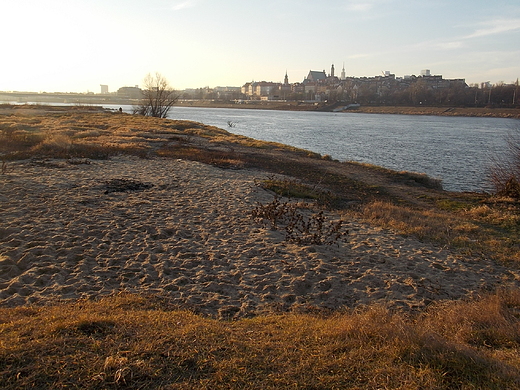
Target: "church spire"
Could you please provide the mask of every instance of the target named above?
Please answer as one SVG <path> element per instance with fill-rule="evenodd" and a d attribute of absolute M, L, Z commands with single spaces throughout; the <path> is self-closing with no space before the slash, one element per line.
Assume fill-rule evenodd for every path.
<path fill-rule="evenodd" d="M 284 79 L 284 84 L 287 85 L 289 84 L 287 72 L 287 69 L 286 72 Z"/>
<path fill-rule="evenodd" d="M 333 63 L 331 67 L 331 72 L 330 76 L 333 77 L 334 77 L 335 73 L 334 75 L 335 72 L 334 65 Z"/>
<path fill-rule="evenodd" d="M 343 66 L 340 79 L 342 80 L 346 80 L 345 67 L 343 62 Z"/>

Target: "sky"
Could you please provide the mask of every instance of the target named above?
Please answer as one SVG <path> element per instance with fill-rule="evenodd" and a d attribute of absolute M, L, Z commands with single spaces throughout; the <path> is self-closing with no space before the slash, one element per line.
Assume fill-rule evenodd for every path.
<path fill-rule="evenodd" d="M 286 71 L 290 82 L 302 82 L 310 70 L 325 70 L 328 74 L 333 63 L 338 77 L 344 65 L 347 76 L 370 77 L 389 71 L 397 76 L 418 75 L 424 68 L 445 78 L 464 78 L 468 84 L 485 82 L 510 84 L 520 77 L 520 0 L 510 0 L 267 0 L 0 0 L 1 9 L 0 22 L 1 49 L 0 66 L 0 91 L 65 92 L 100 92 L 100 84 L 108 85 L 110 93 L 124 86 L 141 86 L 146 74 L 160 72 L 175 89 L 224 86 L 239 86 L 251 81 L 282 82 Z"/>

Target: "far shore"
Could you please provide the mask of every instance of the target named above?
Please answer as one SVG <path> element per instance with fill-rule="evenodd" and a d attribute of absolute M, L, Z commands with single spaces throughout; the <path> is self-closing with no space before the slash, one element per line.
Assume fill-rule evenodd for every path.
<path fill-rule="evenodd" d="M 340 113 L 359 113 L 382 114 L 417 115 L 461 116 L 470 117 L 485 117 L 508 118 L 520 119 L 520 108 L 503 108 L 481 107 L 446 107 L 412 106 L 361 106 L 356 108 L 340 111 Z M 192 101 L 179 101 L 174 105 L 178 107 L 224 108 L 256 109 L 298 111 L 332 111 L 334 106 L 334 108 L 341 107 L 341 104 L 314 103 L 294 102 L 260 101 L 244 101 L 244 103 L 233 103 L 199 100 L 201 101 Z"/>
<path fill-rule="evenodd" d="M 175 107 L 223 108 L 242 109 L 252 109 L 298 111 L 334 112 L 340 114 L 358 113 L 381 114 L 414 115 L 453 116 L 504 118 L 520 119 L 520 107 L 512 108 L 490 107 L 446 107 L 424 106 L 378 106 L 362 105 L 358 107 L 341 110 L 347 103 L 308 102 L 292 101 L 265 101 L 245 100 L 240 103 L 236 103 L 232 101 L 197 100 L 180 100 L 175 103 Z M 72 107 L 82 108 L 107 105 L 108 104 L 113 106 L 122 105 L 134 105 L 139 102 L 136 100 L 126 100 L 114 102 L 100 101 L 93 100 L 88 102 L 79 102 L 74 105 L 70 103 Z M 54 103 L 46 101 L 44 102 L 29 102 L 25 104 L 17 104 L 18 108 L 24 108 L 41 105 L 49 106 Z M 7 106 L 12 106 L 8 103 L 0 103 L 0 105 Z"/>

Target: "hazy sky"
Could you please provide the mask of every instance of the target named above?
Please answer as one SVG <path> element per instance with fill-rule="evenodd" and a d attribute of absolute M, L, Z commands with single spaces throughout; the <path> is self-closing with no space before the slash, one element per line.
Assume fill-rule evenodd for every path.
<path fill-rule="evenodd" d="M 249 0 L 1 0 L 0 34 L 1 38 L 0 90 L 35 91 L 100 92 L 99 84 L 108 84 L 110 91 L 116 91 L 119 87 L 139 85 L 147 73 L 161 72 L 176 89 L 210 86 L 240 86 L 249 81 L 282 81 L 287 69 L 290 82 L 302 81 L 310 69 L 330 71 L 331 63 L 335 64 L 337 76 L 344 64 L 347 76 L 376 76 L 387 69 L 398 76 L 419 74 L 423 68 L 447 78 L 465 78 L 468 83 L 488 81 L 510 83 L 520 76 L 520 0 L 512 0 Z"/>

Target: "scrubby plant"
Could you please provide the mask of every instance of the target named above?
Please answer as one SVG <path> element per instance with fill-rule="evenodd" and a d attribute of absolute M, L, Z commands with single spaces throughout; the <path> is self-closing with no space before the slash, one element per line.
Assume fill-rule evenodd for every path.
<path fill-rule="evenodd" d="M 343 229 L 343 221 L 327 221 L 322 210 L 306 218 L 303 214 L 296 213 L 295 217 L 289 221 L 289 224 L 285 227 L 286 237 L 287 241 L 296 243 L 300 245 L 331 245 L 338 242 L 339 239 L 348 232 Z"/>
<path fill-rule="evenodd" d="M 492 164 L 490 175 L 491 181 L 498 196 L 508 197 L 516 199 L 520 199 L 520 128 L 514 133 L 509 134 L 506 140 L 507 145 L 504 151 L 502 151 L 500 156 L 494 156 L 491 158 Z"/>
<path fill-rule="evenodd" d="M 257 203 L 251 212 L 251 216 L 254 221 L 264 224 L 269 224 L 271 230 L 278 230 L 280 224 L 287 224 L 294 216 L 296 212 L 296 205 L 286 202 L 281 202 L 280 197 L 276 195 L 273 200 L 266 204 Z"/>
<path fill-rule="evenodd" d="M 254 221 L 265 225 L 269 225 L 272 230 L 283 230 L 285 233 L 285 241 L 292 242 L 301 245 L 330 245 L 338 242 L 341 237 L 348 233 L 343 227 L 343 220 L 331 221 L 327 220 L 322 209 L 317 213 L 309 215 L 300 211 L 303 209 L 309 209 L 311 205 L 304 203 L 293 203 L 286 201 L 281 201 L 281 197 L 275 196 L 271 202 L 264 204 L 258 203 L 251 212 L 251 216 Z"/>

